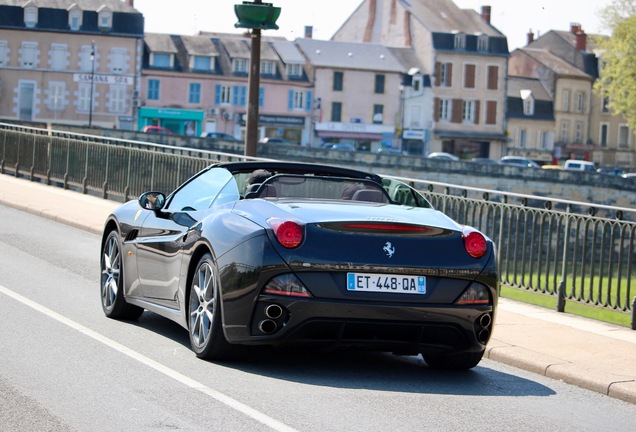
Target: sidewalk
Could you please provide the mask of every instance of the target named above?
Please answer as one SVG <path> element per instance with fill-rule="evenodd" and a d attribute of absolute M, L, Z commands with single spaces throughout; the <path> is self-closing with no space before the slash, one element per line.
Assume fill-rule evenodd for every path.
<path fill-rule="evenodd" d="M 495 328 L 486 353 L 487 358 L 559 380 L 629 402 L 636 403 L 636 331 L 621 327 L 501 298 Z M 102 199 L 5 175 L 0 175 L 0 204 L 15 208 L 101 235 L 105 219 L 120 203 Z"/>

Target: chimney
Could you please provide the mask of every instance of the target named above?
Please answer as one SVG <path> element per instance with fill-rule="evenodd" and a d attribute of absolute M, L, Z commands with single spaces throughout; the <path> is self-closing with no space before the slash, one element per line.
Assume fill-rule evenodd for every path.
<path fill-rule="evenodd" d="M 312 39 L 313 37 L 313 26 L 305 26 L 304 35 L 304 37 L 308 39 Z"/>
<path fill-rule="evenodd" d="M 125 0 L 125 3 L 129 6 L 134 7 L 134 0 Z"/>
<path fill-rule="evenodd" d="M 576 44 L 575 46 L 578 51 L 586 51 L 587 37 L 586 33 L 581 29 L 577 34 L 576 32 Z"/>
<path fill-rule="evenodd" d="M 531 44 L 534 40 L 534 34 L 531 29 L 530 29 L 528 33 L 527 34 L 527 45 Z"/>
<path fill-rule="evenodd" d="M 481 11 L 481 16 L 484 21 L 489 24 L 490 24 L 491 20 L 491 6 L 482 6 Z"/>
<path fill-rule="evenodd" d="M 576 34 L 581 31 L 581 25 L 580 23 L 572 22 L 570 24 L 570 29 L 571 33 Z"/>

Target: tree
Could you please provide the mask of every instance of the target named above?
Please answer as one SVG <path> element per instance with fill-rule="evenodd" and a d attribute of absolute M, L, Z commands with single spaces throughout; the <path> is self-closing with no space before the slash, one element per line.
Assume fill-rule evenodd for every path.
<path fill-rule="evenodd" d="M 622 115 L 632 129 L 636 129 L 636 0 L 616 0 L 601 11 L 602 22 L 612 30 L 611 36 L 596 38 L 595 43 L 599 57 L 599 78 L 596 83 L 594 89 L 600 96 L 609 100 L 609 107 L 614 114 Z"/>

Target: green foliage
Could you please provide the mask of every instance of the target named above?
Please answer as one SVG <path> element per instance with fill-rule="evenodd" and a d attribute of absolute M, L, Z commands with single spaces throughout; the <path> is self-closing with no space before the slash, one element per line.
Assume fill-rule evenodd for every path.
<path fill-rule="evenodd" d="M 614 114 L 622 115 L 632 129 L 636 127 L 636 0 L 616 0 L 601 11 L 601 18 L 604 25 L 613 31 L 609 38 L 595 38 L 596 52 L 600 55 L 599 64 L 600 79 L 596 82 L 594 89 L 600 97 L 609 97 L 609 107 Z"/>

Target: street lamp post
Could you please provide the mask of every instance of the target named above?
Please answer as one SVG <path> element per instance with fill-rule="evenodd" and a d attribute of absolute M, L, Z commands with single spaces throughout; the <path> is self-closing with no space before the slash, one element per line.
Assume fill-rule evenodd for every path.
<path fill-rule="evenodd" d="M 95 67 L 95 43 L 94 39 L 91 43 L 91 52 L 90 56 L 91 62 L 91 76 L 90 89 L 89 110 L 89 127 L 92 127 L 93 102 L 94 85 Z"/>
<path fill-rule="evenodd" d="M 250 66 L 248 78 L 248 105 L 244 154 L 247 156 L 256 156 L 258 131 L 259 111 L 260 60 L 261 48 L 261 30 L 268 29 L 277 29 L 279 28 L 275 23 L 280 14 L 281 8 L 275 7 L 270 3 L 264 3 L 260 0 L 256 0 L 253 2 L 244 1 L 241 5 L 235 5 L 235 14 L 239 20 L 235 25 L 236 28 L 247 28 L 252 30 Z"/>

